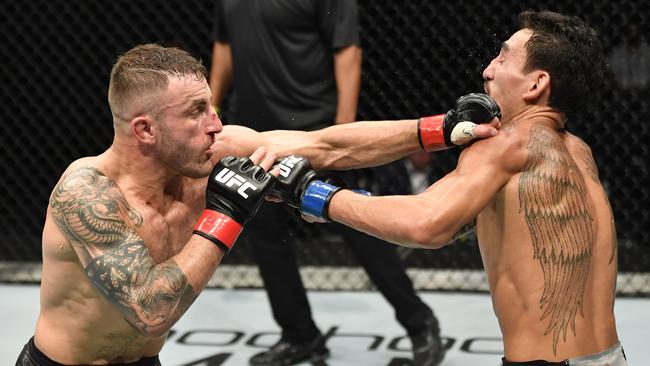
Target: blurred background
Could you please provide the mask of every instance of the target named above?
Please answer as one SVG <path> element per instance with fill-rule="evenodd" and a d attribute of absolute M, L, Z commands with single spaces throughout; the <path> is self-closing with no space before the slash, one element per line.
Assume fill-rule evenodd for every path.
<path fill-rule="evenodd" d="M 422 0 L 384 1 L 358 0 L 363 61 L 358 120 L 402 119 L 446 112 L 459 95 L 482 90 L 481 72 L 514 28 L 517 14 L 524 9 L 547 9 L 580 16 L 600 32 L 611 68 L 602 95 L 589 113 L 569 121 L 568 129 L 585 140 L 592 148 L 602 181 L 609 193 L 618 231 L 620 276 L 618 289 L 619 295 L 650 296 L 650 247 L 648 181 L 650 75 L 650 49 L 644 36 L 650 34 L 650 1 L 619 0 L 544 1 L 541 8 L 539 2 L 514 0 L 437 2 Z M 40 278 L 41 231 L 50 192 L 68 164 L 79 157 L 102 153 L 111 144 L 113 131 L 107 96 L 110 68 L 118 55 L 138 44 L 154 42 L 184 48 L 210 66 L 213 2 L 209 0 L 33 0 L 0 2 L 0 46 L 0 154 L 4 171 L 0 176 L 0 280 L 7 282 L 38 282 Z M 488 291 L 476 242 L 472 237 L 437 251 L 399 249 L 418 290 Z M 372 285 L 339 238 L 323 231 L 317 226 L 301 224 L 294 234 L 299 243 L 298 251 L 306 286 L 311 289 L 371 289 Z M 247 243 L 240 242 L 214 277 L 211 286 L 229 288 L 262 286 Z M 441 176 L 455 167 L 458 151 L 448 151 L 425 157 L 425 164 L 433 169 L 429 176 Z M 363 171 L 369 185 L 403 184 L 398 171 L 389 166 Z M 228 103 L 224 103 L 224 122 L 228 122 Z"/>

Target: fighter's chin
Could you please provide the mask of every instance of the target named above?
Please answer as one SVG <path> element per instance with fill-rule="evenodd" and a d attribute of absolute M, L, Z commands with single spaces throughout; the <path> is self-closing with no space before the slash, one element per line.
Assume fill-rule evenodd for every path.
<path fill-rule="evenodd" d="M 484 88 L 485 95 L 486 93 L 487 95 L 491 96 L 489 88 L 485 83 Z"/>
<path fill-rule="evenodd" d="M 201 164 L 197 164 L 193 167 L 187 167 L 183 169 L 182 174 L 186 177 L 194 179 L 205 178 L 211 173 L 212 169 L 212 165 L 209 160 Z"/>

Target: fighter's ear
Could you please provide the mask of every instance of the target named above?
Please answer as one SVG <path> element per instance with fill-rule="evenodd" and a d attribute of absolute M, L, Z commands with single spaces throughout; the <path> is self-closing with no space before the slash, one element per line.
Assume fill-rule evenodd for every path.
<path fill-rule="evenodd" d="M 530 73 L 530 81 L 529 85 L 527 89 L 523 95 L 524 100 L 531 101 L 536 100 L 550 92 L 550 76 L 547 71 L 540 70 L 536 70 Z"/>
<path fill-rule="evenodd" d="M 134 118 L 129 122 L 133 135 L 140 141 L 147 144 L 151 144 L 155 142 L 155 135 L 154 131 L 153 122 L 149 115 L 141 115 Z"/>

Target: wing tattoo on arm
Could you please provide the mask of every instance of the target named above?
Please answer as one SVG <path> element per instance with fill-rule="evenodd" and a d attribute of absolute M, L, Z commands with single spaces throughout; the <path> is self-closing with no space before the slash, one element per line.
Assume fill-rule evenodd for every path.
<path fill-rule="evenodd" d="M 196 295 L 181 269 L 172 259 L 159 264 L 155 263 L 142 239 L 133 229 L 143 225 L 143 219 L 140 213 L 132 208 L 115 183 L 96 168 L 83 167 L 67 173 L 55 189 L 50 200 L 53 216 L 58 226 L 74 248 L 88 277 L 96 289 L 123 314 L 124 318 L 143 334 L 159 335 L 175 322 L 195 299 Z"/>
<path fill-rule="evenodd" d="M 531 129 L 528 147 L 529 155 L 519 182 L 520 212 L 523 212 L 531 236 L 534 249 L 534 257 L 541 265 L 544 278 L 544 289 L 539 302 L 542 313 L 539 321 L 549 321 L 544 335 L 553 334 L 553 352 L 557 355 L 557 344 L 560 337 L 566 342 L 567 329 L 570 324 L 575 337 L 575 320 L 578 310 L 583 317 L 583 297 L 590 269 L 594 235 L 591 216 L 587 201 L 587 194 L 584 180 L 567 149 L 554 132 L 545 127 L 537 125 Z"/>

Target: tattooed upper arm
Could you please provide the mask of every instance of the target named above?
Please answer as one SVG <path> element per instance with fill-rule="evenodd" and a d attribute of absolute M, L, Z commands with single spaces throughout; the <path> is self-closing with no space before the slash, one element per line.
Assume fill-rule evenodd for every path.
<path fill-rule="evenodd" d="M 98 291 L 122 313 L 126 320 L 144 334 L 153 332 L 158 333 L 160 329 L 172 324 L 186 308 L 193 300 L 192 290 L 183 273 L 172 259 L 156 266 L 147 248 L 135 229 L 143 225 L 142 215 L 131 207 L 116 184 L 96 168 L 82 167 L 66 174 L 55 188 L 50 201 L 53 216 L 57 225 L 73 246 L 90 280 Z"/>
<path fill-rule="evenodd" d="M 115 183 L 97 169 L 89 167 L 83 167 L 67 173 L 55 188 L 50 200 L 53 216 L 58 226 L 77 251 L 83 265 L 87 266 L 94 258 L 119 245 L 137 243 L 141 240 L 132 227 L 140 227 L 143 222 L 142 216 L 136 211 L 132 209 Z"/>

